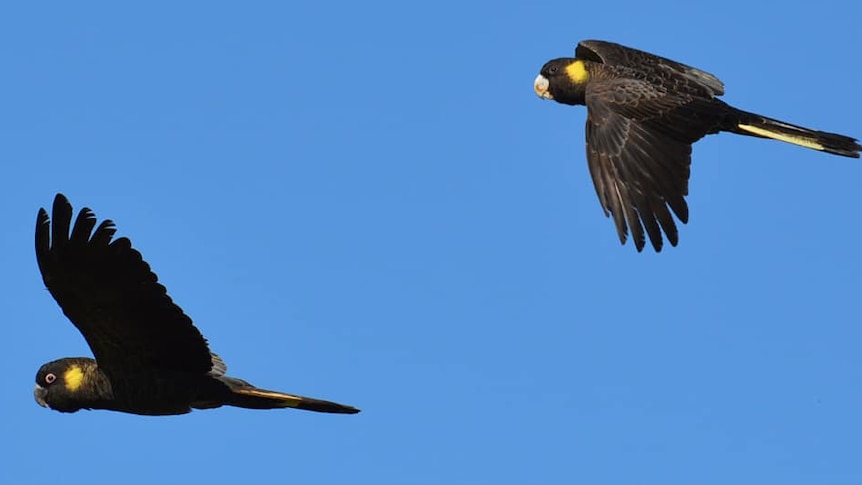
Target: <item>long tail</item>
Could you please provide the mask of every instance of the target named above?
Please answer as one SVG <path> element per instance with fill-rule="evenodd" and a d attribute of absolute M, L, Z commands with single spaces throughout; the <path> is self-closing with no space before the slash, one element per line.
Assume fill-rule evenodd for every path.
<path fill-rule="evenodd" d="M 255 388 L 233 389 L 234 398 L 226 404 L 233 406 L 254 409 L 293 408 L 312 411 L 328 413 L 355 414 L 361 411 L 351 406 L 328 401 Z"/>
<path fill-rule="evenodd" d="M 752 113 L 736 110 L 733 125 L 728 127 L 728 131 L 740 134 L 773 139 L 820 151 L 848 157 L 859 158 L 862 147 L 855 139 L 847 136 L 805 128 L 776 120 Z"/>
<path fill-rule="evenodd" d="M 264 409 L 293 408 L 326 413 L 355 414 L 361 411 L 351 406 L 324 400 L 289 394 L 257 388 L 243 380 L 225 376 L 218 376 L 217 380 L 226 385 L 229 389 L 228 393 L 221 392 L 220 405 L 227 405 L 251 409 Z M 199 407 L 206 407 L 204 404 Z"/>

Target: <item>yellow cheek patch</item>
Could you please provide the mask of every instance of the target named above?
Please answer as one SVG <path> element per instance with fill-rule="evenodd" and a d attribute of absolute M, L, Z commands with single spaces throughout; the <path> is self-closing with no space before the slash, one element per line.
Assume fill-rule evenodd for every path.
<path fill-rule="evenodd" d="M 76 365 L 72 365 L 69 369 L 65 371 L 64 376 L 64 381 L 65 387 L 68 391 L 72 392 L 77 391 L 80 387 L 84 379 L 84 374 L 80 366 Z"/>
<path fill-rule="evenodd" d="M 577 60 L 565 68 L 566 75 L 571 79 L 571 81 L 577 84 L 583 84 L 589 80 L 589 74 L 586 69 L 585 65 L 583 61 Z"/>
<path fill-rule="evenodd" d="M 738 127 L 743 130 L 761 136 L 785 142 L 820 151 L 824 150 L 824 146 L 812 139 L 800 136 L 795 136 L 791 134 L 779 133 L 762 128 L 744 124 L 739 124 Z"/>

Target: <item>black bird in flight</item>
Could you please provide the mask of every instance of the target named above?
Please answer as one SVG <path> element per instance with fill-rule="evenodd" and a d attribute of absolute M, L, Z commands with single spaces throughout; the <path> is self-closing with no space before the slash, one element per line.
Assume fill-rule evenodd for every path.
<path fill-rule="evenodd" d="M 734 108 L 716 97 L 724 94 L 724 84 L 712 74 L 659 56 L 610 42 L 589 40 L 578 43 L 574 58 L 558 58 L 545 63 L 534 82 L 534 90 L 541 97 L 569 105 L 587 105 L 586 142 L 588 164 L 597 194 L 606 216 L 612 215 L 620 241 L 624 244 L 630 229 L 637 250 L 641 251 L 645 244 L 645 231 L 657 253 L 663 248 L 662 230 L 673 247 L 678 244 L 678 231 L 670 210 L 683 223 L 688 222 L 689 212 L 685 197 L 688 193 L 692 144 L 706 135 L 722 131 L 778 140 L 837 155 L 859 158 L 862 147 L 855 139 L 842 135 L 809 129 Z"/>
<path fill-rule="evenodd" d="M 44 283 L 65 314 L 84 336 L 95 357 L 64 358 L 44 364 L 36 375 L 35 399 L 39 404 L 61 412 L 73 412 L 83 409 L 103 409 L 143 415 L 172 415 L 188 413 L 193 409 L 209 409 L 225 405 L 253 409 L 294 408 L 319 412 L 352 414 L 360 412 L 357 408 L 332 402 L 257 388 L 245 381 L 225 375 L 226 365 L 218 356 L 210 352 L 206 341 L 187 315 L 174 303 L 140 254 L 126 237 L 111 240 L 116 230 L 113 221 L 105 220 L 96 228 L 96 217 L 89 208 L 81 209 L 72 227 L 72 206 L 63 194 L 57 194 L 53 204 L 53 224 L 44 208 L 39 210 L 36 223 L 35 244 L 37 259 Z"/>

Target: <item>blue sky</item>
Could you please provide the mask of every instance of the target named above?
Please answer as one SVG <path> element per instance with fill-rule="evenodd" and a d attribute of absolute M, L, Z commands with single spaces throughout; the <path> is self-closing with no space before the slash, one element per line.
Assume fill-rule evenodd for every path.
<path fill-rule="evenodd" d="M 586 169 L 583 141 L 584 110 L 537 99 L 531 82 L 546 59 L 570 55 L 578 39 L 597 38 L 625 43 L 700 67 L 722 78 L 732 105 L 798 124 L 861 137 L 859 2 L 786 2 L 780 7 L 735 1 L 680 9 L 676 2 L 442 2 L 257 3 L 240 7 L 234 2 L 149 2 L 144 8 L 108 3 L 9 3 L 0 12 L 3 186 L 2 288 L 5 336 L 0 365 L 5 371 L 2 483 L 241 483 L 402 484 L 479 483 L 846 484 L 862 482 L 862 408 L 859 307 L 862 284 L 861 163 L 775 142 L 726 134 L 709 137 L 695 145 L 690 192 L 691 222 L 680 230 L 680 246 L 658 254 L 618 245 L 612 222 L 603 216 Z M 364 410 L 357 416 L 222 408 L 175 417 L 151 418 L 99 411 L 65 415 L 38 407 L 31 393 L 37 367 L 57 357 L 90 354 L 84 341 L 43 288 L 33 253 L 34 216 L 58 191 L 119 225 L 236 375 L 260 386 L 349 403 Z"/>

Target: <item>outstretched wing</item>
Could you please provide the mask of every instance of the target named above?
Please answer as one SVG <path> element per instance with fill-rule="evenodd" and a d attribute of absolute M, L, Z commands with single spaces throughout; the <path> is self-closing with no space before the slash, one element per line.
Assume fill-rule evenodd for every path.
<path fill-rule="evenodd" d="M 678 232 L 670 210 L 685 224 L 688 219 L 688 206 L 684 198 L 687 194 L 690 171 L 691 143 L 707 131 L 687 113 L 688 103 L 696 103 L 700 100 L 673 96 L 646 82 L 623 79 L 592 83 L 588 88 L 586 99 L 588 110 L 586 132 L 588 165 L 598 197 L 606 215 L 613 217 L 621 244 L 625 243 L 629 230 L 639 252 L 645 245 L 645 230 L 656 252 L 663 247 L 662 230 L 669 241 L 674 247 L 678 241 Z"/>
<path fill-rule="evenodd" d="M 53 204 L 53 223 L 44 209 L 39 210 L 36 223 L 35 244 L 37 259 L 44 283 L 65 314 L 84 336 L 101 369 L 109 375 L 151 369 L 203 373 L 209 372 L 213 366 L 206 341 L 187 315 L 174 303 L 140 254 L 125 237 L 112 240 L 116 230 L 112 221 L 106 219 L 94 230 L 97 218 L 89 208 L 82 209 L 70 231 L 73 209 L 64 195 L 58 193 Z"/>
<path fill-rule="evenodd" d="M 679 92 L 689 92 L 706 96 L 720 96 L 724 94 L 724 84 L 715 76 L 702 70 L 659 56 L 647 52 L 610 42 L 595 40 L 580 41 L 575 52 L 577 58 L 601 63 L 612 66 L 621 66 L 642 71 L 646 74 L 655 78 L 653 82 L 670 86 Z"/>

